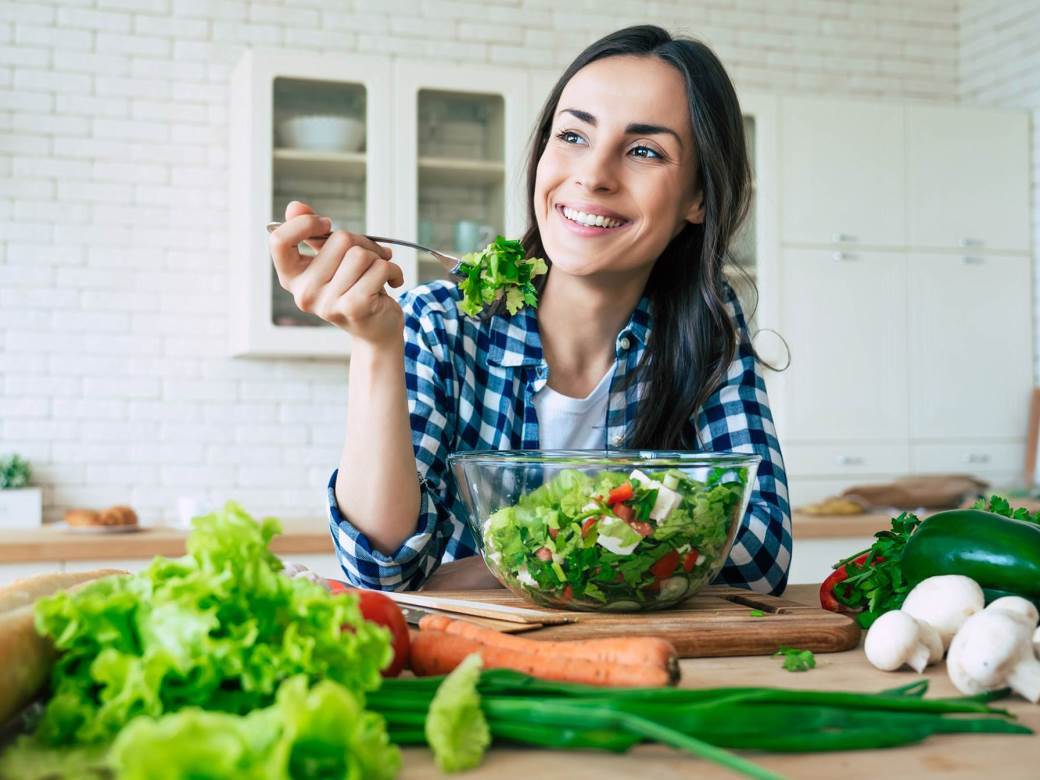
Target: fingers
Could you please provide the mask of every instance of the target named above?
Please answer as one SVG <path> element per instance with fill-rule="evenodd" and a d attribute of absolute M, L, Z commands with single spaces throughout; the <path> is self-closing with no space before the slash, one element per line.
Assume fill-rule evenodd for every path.
<path fill-rule="evenodd" d="M 367 258 L 363 259 L 359 258 L 359 262 L 370 261 L 366 269 L 338 296 L 324 295 L 315 313 L 323 319 L 338 325 L 349 327 L 364 320 L 371 315 L 388 300 L 384 287 L 388 283 L 398 287 L 403 281 L 403 274 L 400 267 L 367 253 Z M 348 277 L 344 271 L 344 280 Z M 327 289 L 332 290 L 331 284 Z"/>
<path fill-rule="evenodd" d="M 312 213 L 294 215 L 269 235 L 269 248 L 281 285 L 287 288 L 292 281 L 309 266 L 311 259 L 301 255 L 297 246 L 309 236 L 327 232 L 331 226 L 331 221 Z"/>
<path fill-rule="evenodd" d="M 287 222 L 296 216 L 315 213 L 309 205 L 295 200 L 288 203 L 285 210 L 285 221 Z"/>

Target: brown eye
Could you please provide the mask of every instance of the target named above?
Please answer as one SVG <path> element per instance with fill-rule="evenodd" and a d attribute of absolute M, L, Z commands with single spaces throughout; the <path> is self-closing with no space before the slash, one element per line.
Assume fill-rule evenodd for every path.
<path fill-rule="evenodd" d="M 556 138 L 561 139 L 564 143 L 573 144 L 577 144 L 583 141 L 582 137 L 578 134 L 572 131 L 565 130 L 556 134 Z"/>
<path fill-rule="evenodd" d="M 647 146 L 640 145 L 630 150 L 630 154 L 634 156 L 646 159 L 663 159 L 663 155 Z"/>

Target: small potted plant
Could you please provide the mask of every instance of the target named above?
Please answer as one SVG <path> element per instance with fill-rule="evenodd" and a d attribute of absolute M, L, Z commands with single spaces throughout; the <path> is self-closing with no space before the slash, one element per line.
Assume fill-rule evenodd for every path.
<path fill-rule="evenodd" d="M 16 528 L 33 528 L 42 526 L 42 496 L 40 488 L 29 486 L 31 468 L 29 462 L 15 454 L 5 457 L 0 457 L 0 530 Z"/>

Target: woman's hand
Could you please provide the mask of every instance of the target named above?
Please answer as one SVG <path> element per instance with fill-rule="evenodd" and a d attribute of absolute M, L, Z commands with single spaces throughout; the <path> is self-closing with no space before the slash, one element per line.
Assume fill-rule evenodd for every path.
<path fill-rule="evenodd" d="M 375 243 L 364 236 L 337 230 L 327 240 L 305 241 L 308 237 L 328 233 L 332 221 L 317 214 L 304 203 L 293 201 L 286 208 L 284 223 L 269 236 L 270 248 L 280 285 L 292 294 L 297 307 L 302 311 L 311 313 L 351 334 L 353 338 L 377 345 L 401 341 L 403 328 L 403 313 L 398 303 L 386 293 L 384 286 L 399 287 L 405 282 L 400 267 L 390 261 L 392 251 Z M 302 256 L 297 247 L 303 241 L 318 252 L 314 257 Z"/>

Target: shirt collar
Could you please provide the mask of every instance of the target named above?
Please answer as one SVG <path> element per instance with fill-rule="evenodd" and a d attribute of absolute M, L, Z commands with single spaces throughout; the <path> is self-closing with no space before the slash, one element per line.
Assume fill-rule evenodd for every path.
<path fill-rule="evenodd" d="M 511 316 L 491 316 L 489 323 L 489 340 L 488 361 L 491 365 L 507 367 L 538 365 L 544 361 L 536 314 L 533 308 L 525 306 L 520 312 Z M 651 326 L 650 299 L 644 295 L 640 300 L 618 338 L 627 336 L 635 339 L 642 346 L 646 345 Z"/>

